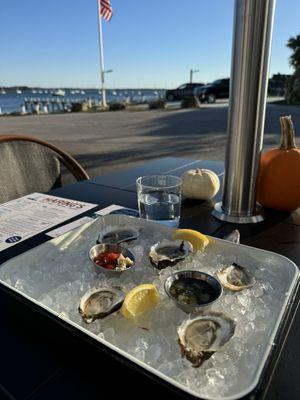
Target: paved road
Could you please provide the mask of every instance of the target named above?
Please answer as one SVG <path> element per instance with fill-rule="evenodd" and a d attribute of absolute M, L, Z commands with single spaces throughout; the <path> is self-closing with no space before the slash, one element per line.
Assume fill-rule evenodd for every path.
<path fill-rule="evenodd" d="M 30 135 L 52 142 L 71 154 L 86 168 L 91 177 L 104 174 L 115 170 L 127 168 L 159 157 L 172 156 L 184 156 L 195 159 L 210 159 L 219 160 L 224 159 L 228 105 L 224 104 L 209 105 L 197 110 L 173 110 L 125 111 L 101 113 L 88 113 L 49 115 L 18 117 L 0 117 L 0 134 L 9 133 L 16 133 Z M 279 140 L 279 117 L 285 115 L 293 115 L 295 129 L 298 133 L 297 142 L 300 146 L 300 107 L 279 105 L 270 103 L 267 107 L 264 143 L 265 148 L 276 146 Z"/>

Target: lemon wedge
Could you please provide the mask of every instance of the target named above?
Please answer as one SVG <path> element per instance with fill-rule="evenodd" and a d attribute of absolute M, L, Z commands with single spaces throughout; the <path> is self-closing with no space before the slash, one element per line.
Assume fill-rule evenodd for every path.
<path fill-rule="evenodd" d="M 172 238 L 174 240 L 184 240 L 188 241 L 192 244 L 193 248 L 196 252 L 196 250 L 204 251 L 204 250 L 209 243 L 209 239 L 203 234 L 195 230 L 189 229 L 178 229 L 173 233 Z"/>
<path fill-rule="evenodd" d="M 156 306 L 160 301 L 160 297 L 158 292 L 156 288 L 153 284 L 143 284 L 135 287 L 127 293 L 121 309 L 123 316 L 129 319 L 134 319 L 138 316 L 150 309 Z"/>

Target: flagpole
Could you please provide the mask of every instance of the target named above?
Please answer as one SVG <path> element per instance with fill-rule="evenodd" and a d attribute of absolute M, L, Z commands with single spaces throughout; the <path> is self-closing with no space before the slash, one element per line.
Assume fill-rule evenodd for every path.
<path fill-rule="evenodd" d="M 99 43 L 100 63 L 100 74 L 101 80 L 102 100 L 102 105 L 103 107 L 107 107 L 106 98 L 105 82 L 104 75 L 105 77 L 104 66 L 104 58 L 103 47 L 102 26 L 102 22 L 101 11 L 100 6 L 101 8 L 100 2 L 101 1 L 97 0 L 98 12 L 98 25 Z"/>

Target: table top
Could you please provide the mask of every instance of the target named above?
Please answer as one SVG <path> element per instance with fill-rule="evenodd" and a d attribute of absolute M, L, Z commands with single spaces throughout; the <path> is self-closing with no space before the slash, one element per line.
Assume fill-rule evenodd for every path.
<path fill-rule="evenodd" d="M 0 332 L 2 362 L 0 369 L 0 399 L 46 399 L 50 398 L 75 399 L 100 397 L 103 390 L 109 389 L 112 396 L 118 394 L 121 387 L 124 394 L 138 399 L 144 395 L 140 388 L 147 388 L 147 395 L 173 396 L 172 398 L 190 398 L 133 365 L 88 339 L 61 322 L 55 321 L 47 313 L 20 298 L 7 289 L 0 288 L 0 303 L 2 307 L 2 322 Z M 241 233 L 241 243 L 276 252 L 286 256 L 300 266 L 300 215 L 299 210 L 291 214 L 269 212 L 267 220 L 257 224 L 236 226 L 218 220 L 211 216 L 213 202 L 185 200 L 182 207 L 181 218 L 181 226 L 197 229 L 207 234 L 220 237 L 238 227 Z M 192 160 L 172 157 L 153 161 L 147 164 L 124 171 L 107 175 L 54 190 L 50 194 L 98 204 L 100 209 L 113 203 L 132 208 L 137 208 L 135 185 L 136 178 L 141 175 L 166 173 L 179 176 L 185 171 L 192 168 L 207 168 L 217 172 L 222 183 L 223 171 L 223 163 L 215 161 Z M 300 399 L 300 386 L 296 384 L 300 367 L 299 345 L 300 341 L 300 312 L 296 310 L 300 299 L 298 292 L 286 318 L 261 383 L 255 394 L 257 398 L 288 399 Z M 0 253 L 0 263 L 49 239 L 45 234 L 41 234 Z M 133 381 L 138 379 L 139 384 L 134 391 Z M 213 201 L 221 200 L 221 191 Z"/>

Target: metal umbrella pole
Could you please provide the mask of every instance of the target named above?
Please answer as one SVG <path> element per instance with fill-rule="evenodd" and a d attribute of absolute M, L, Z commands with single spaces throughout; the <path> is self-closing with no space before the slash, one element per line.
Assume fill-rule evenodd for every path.
<path fill-rule="evenodd" d="M 247 223 L 260 222 L 265 218 L 256 205 L 255 196 L 255 188 L 259 162 L 262 146 L 266 103 L 270 54 L 275 5 L 276 0 L 235 0 L 235 9 L 229 104 L 228 133 L 225 162 L 225 171 L 222 202 L 216 204 L 212 214 L 217 218 L 226 221 L 236 223 Z"/>

